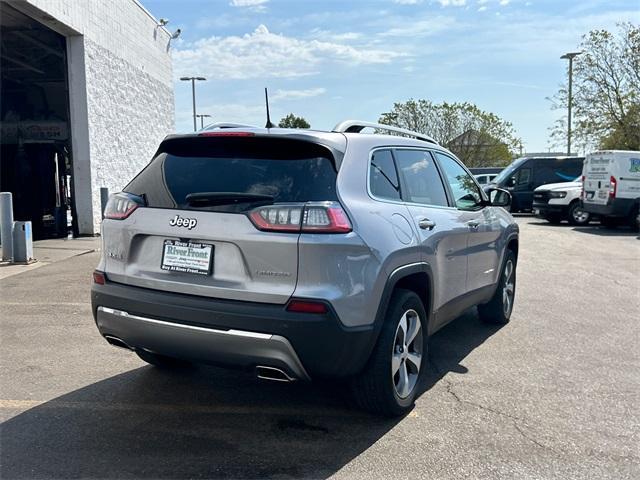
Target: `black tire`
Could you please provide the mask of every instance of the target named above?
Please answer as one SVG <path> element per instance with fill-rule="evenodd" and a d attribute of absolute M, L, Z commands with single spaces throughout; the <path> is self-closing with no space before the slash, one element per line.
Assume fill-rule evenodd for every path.
<path fill-rule="evenodd" d="M 545 216 L 545 218 L 549 223 L 554 224 L 560 224 L 562 220 L 562 217 L 558 214 L 549 214 Z"/>
<path fill-rule="evenodd" d="M 578 226 L 588 225 L 591 219 L 591 215 L 583 209 L 579 201 L 574 201 L 570 206 L 567 217 L 568 221 L 571 225 Z"/>
<path fill-rule="evenodd" d="M 632 210 L 629 219 L 628 223 L 630 227 L 633 232 L 640 232 L 640 206 L 636 205 Z"/>
<path fill-rule="evenodd" d="M 136 350 L 136 354 L 144 361 L 156 367 L 163 369 L 176 369 L 187 368 L 193 365 L 190 362 L 154 353 L 144 350 Z"/>
<path fill-rule="evenodd" d="M 427 367 L 428 351 L 427 315 L 423 303 L 417 294 L 410 290 L 397 289 L 393 294 L 388 306 L 384 322 L 377 343 L 365 368 L 358 376 L 353 378 L 350 385 L 353 397 L 357 406 L 372 413 L 387 416 L 399 416 L 408 412 L 413 406 L 416 397 L 421 388 Z M 412 332 L 411 326 L 415 320 L 414 313 L 416 314 L 420 325 L 420 330 L 406 348 L 397 338 L 401 321 L 406 317 L 405 325 L 410 324 L 405 331 Z M 420 365 L 417 371 L 409 357 L 413 358 L 420 349 Z M 398 394 L 398 385 L 407 385 L 404 395 Z M 392 373 L 393 363 L 399 366 L 396 375 Z M 392 358 L 398 359 L 404 356 L 398 363 L 392 362 Z M 402 371 L 407 384 L 402 383 L 401 376 Z"/>
<path fill-rule="evenodd" d="M 606 228 L 613 229 L 617 228 L 619 225 L 619 221 L 617 218 L 613 217 L 609 217 L 603 216 L 600 220 L 601 225 Z"/>
<path fill-rule="evenodd" d="M 505 325 L 509 322 L 512 311 L 515 298 L 516 288 L 516 259 L 515 255 L 511 250 L 507 250 L 500 274 L 500 279 L 495 294 L 488 303 L 478 306 L 479 317 L 485 323 Z M 510 302 L 507 306 L 505 294 L 507 296 L 510 289 L 511 293 L 509 297 Z M 508 269 L 511 269 L 511 273 L 507 274 Z M 511 288 L 506 287 L 511 283 Z"/>

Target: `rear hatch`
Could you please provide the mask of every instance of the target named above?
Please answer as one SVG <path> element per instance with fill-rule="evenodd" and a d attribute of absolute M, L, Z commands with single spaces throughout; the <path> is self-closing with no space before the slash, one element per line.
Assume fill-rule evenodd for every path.
<path fill-rule="evenodd" d="M 583 168 L 584 182 L 583 186 L 584 190 L 584 203 L 606 205 L 613 190 L 614 186 L 611 181 L 611 169 L 612 159 L 611 155 L 605 154 L 594 154 L 588 155 L 585 159 Z"/>
<path fill-rule="evenodd" d="M 142 205 L 123 219 L 106 219 L 103 223 L 105 270 L 110 281 L 160 290 L 220 298 L 284 304 L 294 291 L 297 279 L 299 231 L 287 231 L 285 223 L 296 213 L 275 207 L 317 201 L 336 201 L 336 166 L 330 150 L 316 143 L 278 136 L 244 136 L 228 134 L 218 136 L 169 138 L 162 143 L 154 160 L 123 190 Z M 283 224 L 281 231 L 265 231 L 248 216 L 262 207 L 275 209 L 264 214 L 267 221 Z"/>

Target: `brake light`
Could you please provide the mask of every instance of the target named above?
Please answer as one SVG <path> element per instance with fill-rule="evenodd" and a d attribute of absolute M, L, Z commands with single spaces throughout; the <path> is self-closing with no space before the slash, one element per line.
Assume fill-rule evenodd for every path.
<path fill-rule="evenodd" d="M 584 187 L 585 177 L 583 174 L 581 177 L 581 190 L 580 197 L 583 201 L 585 198 L 585 192 Z"/>
<path fill-rule="evenodd" d="M 240 132 L 234 131 L 232 132 L 203 132 L 198 134 L 198 136 L 209 137 L 247 137 L 256 135 L 252 132 Z"/>
<path fill-rule="evenodd" d="M 327 312 L 327 306 L 322 302 L 317 301 L 301 300 L 293 299 L 287 304 L 286 310 L 292 312 L 305 313 L 322 314 Z"/>
<path fill-rule="evenodd" d="M 616 197 L 617 189 L 617 182 L 614 176 L 610 176 L 609 198 L 613 198 L 612 199 Z"/>
<path fill-rule="evenodd" d="M 304 204 L 281 204 L 258 207 L 249 213 L 249 217 L 258 230 L 278 232 L 338 233 L 349 233 L 352 229 L 348 217 L 340 205 L 336 202 L 311 202 Z"/>
<path fill-rule="evenodd" d="M 105 274 L 102 272 L 97 270 L 93 272 L 93 281 L 95 284 L 104 285 L 106 280 Z"/>
<path fill-rule="evenodd" d="M 122 220 L 127 218 L 139 207 L 144 205 L 144 200 L 140 197 L 123 192 L 117 193 L 110 196 L 104 211 L 104 217 L 108 219 Z"/>

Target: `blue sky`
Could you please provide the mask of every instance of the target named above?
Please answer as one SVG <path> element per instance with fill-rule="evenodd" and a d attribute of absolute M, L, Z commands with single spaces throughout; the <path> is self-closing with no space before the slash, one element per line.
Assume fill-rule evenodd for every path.
<path fill-rule="evenodd" d="M 193 129 L 190 85 L 177 79 L 184 75 L 204 75 L 208 80 L 197 85 L 198 112 L 212 115 L 214 121 L 236 121 L 264 125 L 263 87 L 269 87 L 272 118 L 276 121 L 290 112 L 306 117 L 314 129 L 329 129 L 341 120 L 352 118 L 375 121 L 396 102 L 419 97 L 437 102 L 469 101 L 510 121 L 529 152 L 549 150 L 548 130 L 557 116 L 547 100 L 566 77 L 566 63 L 558 57 L 577 48 L 581 35 L 597 27 L 613 30 L 618 21 L 640 22 L 640 1 L 482 0 L 323 0 L 141 0 L 156 18 L 169 18 L 168 30 L 182 29 L 182 35 L 173 45 L 177 132 Z"/>

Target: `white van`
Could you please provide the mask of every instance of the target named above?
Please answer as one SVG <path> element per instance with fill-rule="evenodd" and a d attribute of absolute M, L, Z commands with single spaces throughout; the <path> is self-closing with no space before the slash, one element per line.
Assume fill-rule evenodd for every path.
<path fill-rule="evenodd" d="M 583 205 L 586 212 L 600 215 L 604 226 L 613 226 L 623 223 L 627 223 L 636 228 L 640 199 L 640 151 L 619 151 L 609 150 L 607 151 L 597 151 L 586 156 L 583 167 Z"/>

